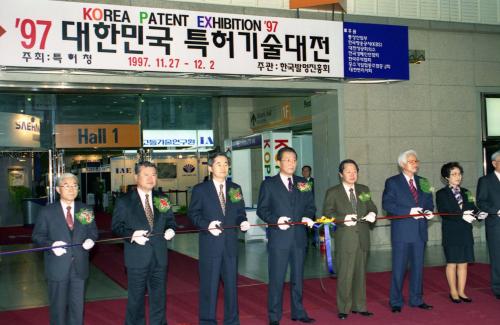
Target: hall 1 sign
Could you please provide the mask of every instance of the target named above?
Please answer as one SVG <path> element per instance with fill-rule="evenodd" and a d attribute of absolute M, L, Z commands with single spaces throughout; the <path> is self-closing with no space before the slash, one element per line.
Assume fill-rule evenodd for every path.
<path fill-rule="evenodd" d="M 56 148 L 136 148 L 141 147 L 140 130 L 138 124 L 56 124 Z"/>

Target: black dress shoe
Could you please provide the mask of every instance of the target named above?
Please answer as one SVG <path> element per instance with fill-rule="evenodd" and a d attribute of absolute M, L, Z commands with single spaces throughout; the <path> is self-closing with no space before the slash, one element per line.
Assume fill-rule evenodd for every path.
<path fill-rule="evenodd" d="M 401 307 L 399 306 L 391 306 L 391 309 L 392 313 L 400 313 L 401 311 Z"/>
<path fill-rule="evenodd" d="M 466 303 L 471 303 L 472 301 L 472 299 L 467 297 L 467 298 L 460 296 L 459 295 L 459 299 L 462 301 Z"/>
<path fill-rule="evenodd" d="M 362 316 L 369 317 L 374 315 L 374 313 L 367 311 L 361 311 L 363 312 L 355 311 L 353 309 L 352 313 L 354 314 L 358 314 Z"/>
<path fill-rule="evenodd" d="M 279 325 L 279 321 L 271 321 L 270 320 L 269 325 Z"/>
<path fill-rule="evenodd" d="M 449 297 L 452 302 L 456 304 L 461 303 L 462 301 L 460 295 L 458 299 L 453 298 L 453 297 L 450 293 Z"/>
<path fill-rule="evenodd" d="M 338 318 L 342 320 L 347 319 L 348 315 L 344 313 L 338 313 Z"/>
<path fill-rule="evenodd" d="M 292 321 L 298 321 L 304 323 L 314 323 L 315 321 L 316 320 L 312 318 L 305 316 L 307 317 L 296 319 L 297 318 L 292 318 Z"/>
<path fill-rule="evenodd" d="M 425 303 L 423 303 L 421 304 L 417 306 L 415 306 L 421 309 L 428 310 L 432 310 L 433 308 L 434 307 Z"/>

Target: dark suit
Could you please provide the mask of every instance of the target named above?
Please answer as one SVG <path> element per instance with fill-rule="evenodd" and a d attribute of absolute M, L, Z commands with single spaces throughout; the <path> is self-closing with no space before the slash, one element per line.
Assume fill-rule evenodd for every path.
<path fill-rule="evenodd" d="M 225 186 L 226 192 L 225 214 L 223 213 L 215 185 L 213 181 L 207 181 L 197 185 L 193 188 L 191 200 L 188 212 L 188 216 L 195 226 L 201 229 L 207 229 L 212 221 L 220 220 L 222 227 L 236 227 L 230 229 L 226 229 L 218 236 L 214 236 L 208 231 L 200 231 L 199 236 L 199 275 L 200 279 L 199 302 L 199 324 L 217 324 L 216 316 L 217 296 L 220 278 L 224 282 L 224 324 L 239 324 L 239 318 L 237 297 L 238 249 L 238 227 L 246 218 L 245 206 L 243 199 L 237 202 L 232 202 L 229 193 L 231 189 L 241 189 L 239 185 L 226 180 Z"/>
<path fill-rule="evenodd" d="M 338 228 L 334 234 L 335 242 L 335 255 L 337 270 L 337 308 L 339 313 L 349 314 L 351 310 L 360 311 L 366 311 L 366 261 L 370 246 L 370 223 L 358 221 L 371 212 L 377 214 L 377 208 L 371 199 L 363 201 L 359 197 L 361 193 L 370 193 L 369 187 L 356 183 L 354 188 L 357 197 L 356 212 L 355 212 L 343 185 L 344 184 L 340 184 L 329 189 L 325 196 L 323 214 L 329 217 L 335 217 L 336 220 L 343 221 L 346 215 L 353 214 L 357 214 L 358 222 L 355 226 L 347 226 L 342 223 L 338 223 Z"/>
<path fill-rule="evenodd" d="M 472 225 L 461 218 L 465 210 L 472 210 L 477 213 L 477 209 L 473 201 L 471 202 L 467 194 L 468 190 L 464 188 L 460 188 L 463 202 L 461 209 L 451 189 L 448 185 L 436 192 L 436 203 L 437 209 L 440 213 L 457 214 L 449 216 L 442 215 L 442 244 L 445 250 L 445 255 L 448 263 L 464 263 L 473 262 L 473 248 L 474 243 L 472 229 Z M 464 257 L 456 256 L 458 247 L 461 247 L 460 251 L 465 254 L 465 250 L 471 255 L 472 260 L 458 260 Z"/>
<path fill-rule="evenodd" d="M 67 253 L 57 257 L 51 249 L 44 252 L 45 275 L 48 281 L 51 324 L 83 324 L 84 290 L 85 282 L 89 274 L 89 252 L 80 246 L 66 248 Z M 36 246 L 43 247 L 51 246 L 55 241 L 62 241 L 68 244 L 81 244 L 87 239 L 97 240 L 98 234 L 95 220 L 85 226 L 74 217 L 74 226 L 72 232 L 67 225 L 65 213 L 60 201 L 58 201 L 45 207 L 39 212 L 34 230 L 32 235 L 32 239 Z M 74 215 L 84 208 L 92 209 L 80 202 L 74 201 Z"/>
<path fill-rule="evenodd" d="M 128 278 L 128 295 L 126 319 L 126 324 L 134 325 L 145 324 L 144 296 L 147 287 L 149 297 L 150 315 L 149 313 L 150 324 L 166 324 L 166 281 L 167 259 L 168 252 L 167 243 L 163 235 L 167 228 L 176 229 L 172 208 L 162 214 L 154 205 L 154 219 L 153 230 L 151 230 L 147 220 L 144 208 L 136 188 L 118 199 L 114 209 L 112 221 L 112 231 L 116 236 L 125 237 L 131 237 L 136 230 L 147 230 L 156 236 L 149 237 L 149 241 L 143 246 L 136 243 L 131 243 L 130 239 L 124 239 L 124 255 Z M 153 191 L 152 202 L 159 194 Z"/>
<path fill-rule="evenodd" d="M 422 283 L 423 279 L 424 247 L 428 239 L 427 229 L 428 223 L 425 217 L 420 219 L 408 218 L 391 220 L 392 267 L 392 279 L 390 295 L 390 305 L 396 307 L 401 307 L 403 304 L 403 299 L 402 290 L 404 277 L 408 263 L 410 264 L 410 295 L 409 304 L 412 306 L 417 306 L 423 303 Z M 432 194 L 423 192 L 420 186 L 421 177 L 414 175 L 418 196 L 418 203 L 414 200 L 407 181 L 402 173 L 386 179 L 382 200 L 383 208 L 389 216 L 394 215 L 409 215 L 412 207 L 419 207 L 425 210 L 434 210 Z"/>
<path fill-rule="evenodd" d="M 489 214 L 485 221 L 486 231 L 486 236 L 487 240 L 491 266 L 491 280 L 493 293 L 498 296 L 500 293 L 500 218 L 497 214 L 500 209 L 500 182 L 496 174 L 493 172 L 480 178 L 477 187 L 477 205 L 479 209 Z"/>
<path fill-rule="evenodd" d="M 268 314 L 270 321 L 279 321 L 282 316 L 282 301 L 283 285 L 288 264 L 291 266 L 290 280 L 291 284 L 291 317 L 295 319 L 308 318 L 302 303 L 303 275 L 304 261 L 307 243 L 307 231 L 305 225 L 295 225 L 286 230 L 282 230 L 275 226 L 268 227 L 268 258 L 269 278 L 268 301 Z M 290 193 L 278 175 L 265 180 L 261 185 L 259 195 L 257 215 L 268 224 L 276 224 L 281 216 L 289 217 L 291 222 L 301 222 L 302 217 L 308 217 L 314 219 L 316 210 L 312 191 L 301 192 L 296 188 L 299 182 L 306 183 L 305 178 L 294 176 L 293 181 L 294 187 Z"/>

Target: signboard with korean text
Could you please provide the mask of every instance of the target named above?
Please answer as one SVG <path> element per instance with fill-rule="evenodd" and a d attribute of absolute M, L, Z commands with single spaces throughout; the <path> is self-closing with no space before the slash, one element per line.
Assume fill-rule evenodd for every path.
<path fill-rule="evenodd" d="M 141 146 L 139 125 L 133 124 L 56 124 L 56 131 L 55 140 L 57 148 L 138 148 Z"/>
<path fill-rule="evenodd" d="M 344 30 L 344 70 L 345 78 L 387 79 L 404 80 L 409 80 L 408 45 L 408 27 L 402 26 L 383 25 L 345 22 L 343 26 Z"/>
<path fill-rule="evenodd" d="M 21 114 L 0 112 L 0 147 L 13 147 L 36 148 L 40 148 L 40 120 L 38 117 L 29 115 Z"/>
<path fill-rule="evenodd" d="M 262 135 L 262 151 L 263 173 L 263 180 L 273 176 L 277 174 L 279 170 L 279 166 L 277 162 L 277 154 L 279 150 L 283 147 L 292 147 L 292 136 L 291 132 L 263 132 Z"/>
<path fill-rule="evenodd" d="M 66 69 L 114 70 L 230 74 L 323 77 L 343 77 L 342 22 L 302 19 L 299 24 L 297 19 L 153 8 L 39 0 L 3 0 L 0 15 L 0 66 L 34 67 Z"/>
<path fill-rule="evenodd" d="M 214 146 L 213 134 L 213 130 L 143 130 L 143 147 L 194 147 L 196 146 L 201 147 L 210 147 Z"/>

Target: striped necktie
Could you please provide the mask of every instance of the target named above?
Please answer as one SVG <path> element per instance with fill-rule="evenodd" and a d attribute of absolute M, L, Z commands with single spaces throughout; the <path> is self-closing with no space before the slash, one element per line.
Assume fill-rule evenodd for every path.
<path fill-rule="evenodd" d="M 418 193 L 416 187 L 415 187 L 413 179 L 410 179 L 409 181 L 409 185 L 411 193 L 416 203 L 418 204 Z"/>

